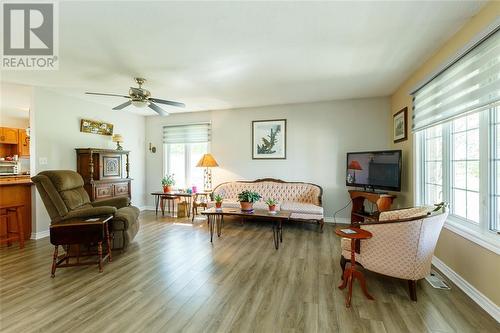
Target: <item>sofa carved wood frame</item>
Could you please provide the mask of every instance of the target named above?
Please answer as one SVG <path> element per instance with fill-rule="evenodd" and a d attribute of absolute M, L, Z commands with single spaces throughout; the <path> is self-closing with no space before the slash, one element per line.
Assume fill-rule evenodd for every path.
<path fill-rule="evenodd" d="M 310 185 L 315 187 L 319 189 L 319 194 L 318 198 L 319 206 L 323 207 L 322 206 L 323 201 L 322 200 L 323 191 L 322 187 L 316 184 L 307 182 L 303 182 L 285 181 L 280 179 L 270 178 L 262 178 L 251 181 L 242 180 L 238 181 L 231 181 L 222 183 L 216 186 L 212 191 L 211 196 L 211 200 L 214 200 L 214 194 L 219 187 L 227 184 L 234 183 L 252 184 L 256 183 L 265 182 L 272 182 L 286 184 L 301 184 Z M 292 221 L 305 222 L 309 222 L 316 223 L 320 225 L 321 232 L 323 231 L 324 219 L 324 218 L 317 220 L 313 219 L 309 220 L 305 219 L 289 219 Z"/>

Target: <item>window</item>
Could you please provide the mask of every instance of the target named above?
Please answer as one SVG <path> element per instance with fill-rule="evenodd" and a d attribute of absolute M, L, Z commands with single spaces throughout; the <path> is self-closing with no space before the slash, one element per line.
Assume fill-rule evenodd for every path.
<path fill-rule="evenodd" d="M 483 165 L 488 165 L 488 146 L 495 146 L 495 156 L 500 156 L 499 141 L 497 137 L 500 125 L 487 115 L 490 111 L 486 110 L 457 118 L 445 123 L 430 127 L 417 133 L 417 143 L 420 147 L 420 154 L 417 158 L 421 164 L 418 168 L 418 179 L 420 183 L 418 198 L 420 203 L 430 205 L 444 201 L 450 203 L 450 214 L 459 221 L 471 225 L 479 226 L 480 222 L 488 219 L 488 213 L 481 216 L 482 198 L 487 198 L 488 188 L 488 172 L 482 172 Z M 498 199 L 500 195 L 500 181 L 497 181 L 499 174 L 497 170 L 500 166 L 500 159 L 494 156 L 491 161 L 491 169 L 497 171 L 497 177 L 491 177 L 495 180 L 492 185 L 492 197 L 489 204 L 484 200 L 484 208 L 490 205 L 498 221 Z M 495 132 L 491 131 L 492 135 L 488 135 L 488 123 Z M 493 231 L 497 228 L 490 226 Z M 481 184 L 486 180 L 486 185 Z"/>
<path fill-rule="evenodd" d="M 475 46 L 455 60 L 412 93 L 414 110 L 413 119 L 413 129 L 416 141 L 416 204 L 432 204 L 444 201 L 450 204 L 450 214 L 447 225 L 480 244 L 492 245 L 496 252 L 500 247 L 499 236 L 494 234 L 500 229 L 500 64 L 500 33 L 497 29 L 479 39 Z"/>
<path fill-rule="evenodd" d="M 475 113 L 452 121 L 451 126 L 451 193 L 452 213 L 456 216 L 465 219 L 470 222 L 479 223 L 479 154 L 479 114 Z"/>
<path fill-rule="evenodd" d="M 194 185 L 201 189 L 203 186 L 203 169 L 195 166 L 203 155 L 209 151 L 210 131 L 210 123 L 201 124 L 170 126 L 164 126 L 164 169 L 166 174 L 174 174 L 177 188 L 186 188 Z"/>
<path fill-rule="evenodd" d="M 423 134 L 425 143 L 424 166 L 423 170 L 425 171 L 424 178 L 425 189 L 424 198 L 425 204 L 430 205 L 444 201 L 443 200 L 443 169 L 442 146 L 443 142 L 442 133 L 442 126 L 440 125 L 425 130 Z"/>

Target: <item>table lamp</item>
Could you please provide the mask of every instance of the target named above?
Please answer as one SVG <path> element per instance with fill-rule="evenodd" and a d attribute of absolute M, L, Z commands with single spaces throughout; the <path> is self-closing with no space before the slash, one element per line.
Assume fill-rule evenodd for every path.
<path fill-rule="evenodd" d="M 208 154 L 204 154 L 197 164 L 196 167 L 203 167 L 205 168 L 204 177 L 204 191 L 209 193 L 212 189 L 212 181 L 211 168 L 215 167 L 219 167 L 216 161 L 212 155 L 207 153 Z"/>
<path fill-rule="evenodd" d="M 114 134 L 112 138 L 112 141 L 117 143 L 117 147 L 116 150 L 123 150 L 123 147 L 119 144 L 122 143 L 124 141 L 122 135 L 120 134 Z"/>
<path fill-rule="evenodd" d="M 353 170 L 353 174 L 352 183 L 354 183 L 356 182 L 355 171 L 358 170 L 363 170 L 359 162 L 355 160 L 353 160 L 349 163 L 348 168 L 349 170 Z"/>

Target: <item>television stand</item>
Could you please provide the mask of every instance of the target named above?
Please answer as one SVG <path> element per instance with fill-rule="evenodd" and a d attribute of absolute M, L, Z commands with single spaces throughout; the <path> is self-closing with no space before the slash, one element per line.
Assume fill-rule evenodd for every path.
<path fill-rule="evenodd" d="M 391 209 L 391 206 L 396 196 L 384 193 L 380 193 L 367 191 L 357 190 L 348 190 L 349 194 L 352 201 L 351 220 L 351 225 L 355 225 L 368 220 L 378 220 L 378 216 L 381 212 L 386 211 Z M 377 208 L 377 211 L 373 213 L 366 213 L 364 209 L 364 205 L 365 199 L 375 204 Z"/>

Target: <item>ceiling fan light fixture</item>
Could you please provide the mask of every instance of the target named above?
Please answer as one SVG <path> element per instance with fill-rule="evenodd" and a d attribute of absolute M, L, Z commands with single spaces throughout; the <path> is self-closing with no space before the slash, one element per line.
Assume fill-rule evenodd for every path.
<path fill-rule="evenodd" d="M 145 100 L 132 100 L 132 105 L 133 105 L 138 108 L 142 108 L 147 107 L 150 103 L 149 101 Z"/>

